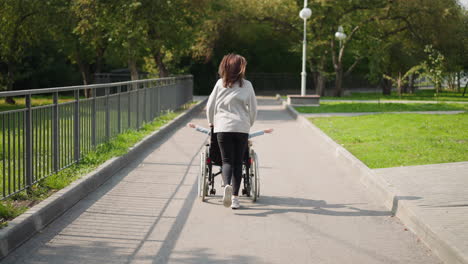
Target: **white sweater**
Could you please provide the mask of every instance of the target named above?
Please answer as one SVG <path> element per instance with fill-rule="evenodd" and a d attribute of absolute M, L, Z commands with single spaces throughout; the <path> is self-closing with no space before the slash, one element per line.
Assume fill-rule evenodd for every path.
<path fill-rule="evenodd" d="M 252 84 L 248 80 L 243 80 L 243 85 L 241 88 L 237 82 L 230 88 L 224 87 L 222 79 L 219 79 L 216 84 L 209 98 L 207 105 L 207 116 L 208 122 L 214 124 L 214 133 L 225 132 L 233 132 L 248 133 L 256 118 L 257 114 L 257 102 Z"/>

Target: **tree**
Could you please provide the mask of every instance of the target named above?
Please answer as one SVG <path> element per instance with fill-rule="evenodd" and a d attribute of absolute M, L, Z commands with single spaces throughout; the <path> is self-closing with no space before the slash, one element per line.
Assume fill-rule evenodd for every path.
<path fill-rule="evenodd" d="M 154 60 L 158 68 L 160 77 L 165 77 L 169 75 L 169 70 L 167 64 L 167 60 L 171 60 L 174 64 L 181 56 L 190 54 L 190 48 L 193 42 L 194 36 L 194 29 L 200 21 L 198 18 L 200 13 L 204 14 L 204 8 L 207 4 L 207 0 L 199 0 L 195 1 L 187 0 L 156 1 L 148 0 L 140 0 L 141 3 L 135 11 L 135 23 L 142 26 L 147 50 Z"/>
<path fill-rule="evenodd" d="M 428 77 L 435 85 L 436 89 L 436 93 L 438 94 L 441 88 L 442 83 L 444 80 L 445 56 L 437 50 L 432 47 L 431 45 L 427 45 L 424 50 L 427 55 L 427 60 L 422 63 L 422 66 L 424 70 L 424 75 Z"/>
<path fill-rule="evenodd" d="M 0 69 L 5 69 L 0 73 L 7 76 L 3 78 L 5 83 L 6 90 L 12 90 L 17 76 L 17 70 L 18 66 L 26 56 L 26 50 L 40 41 L 41 32 L 44 30 L 39 26 L 42 18 L 41 13 L 44 6 L 41 0 L 29 0 L 31 1 L 19 0 L 15 1 L 1 0 L 0 5 Z M 15 104 L 13 97 L 7 97 L 6 102 L 10 104 Z"/>

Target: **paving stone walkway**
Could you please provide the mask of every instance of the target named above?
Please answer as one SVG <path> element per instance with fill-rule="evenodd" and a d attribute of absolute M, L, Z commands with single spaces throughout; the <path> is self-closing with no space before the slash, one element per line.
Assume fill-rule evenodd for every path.
<path fill-rule="evenodd" d="M 405 202 L 406 206 L 412 211 L 409 213 L 405 212 L 405 217 L 414 217 L 420 221 L 415 221 L 419 229 L 426 230 L 426 239 L 435 242 L 448 244 L 454 252 L 444 252 L 452 256 L 456 252 L 457 257 L 454 257 L 450 263 L 468 263 L 468 162 L 452 163 L 403 167 L 379 169 L 373 170 L 376 174 L 382 176 L 388 182 L 398 189 L 401 196 L 408 197 Z"/>

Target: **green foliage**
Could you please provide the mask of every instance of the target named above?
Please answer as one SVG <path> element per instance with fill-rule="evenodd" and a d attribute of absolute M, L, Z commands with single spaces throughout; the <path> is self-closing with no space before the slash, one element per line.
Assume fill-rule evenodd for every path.
<path fill-rule="evenodd" d="M 409 76 L 412 75 L 416 74 L 425 69 L 424 65 L 416 65 L 411 68 L 405 73 L 402 76 L 400 72 L 397 78 L 392 78 L 391 76 L 384 74 L 383 75 L 384 78 L 388 80 L 392 81 L 395 83 L 397 83 L 397 90 L 399 95 L 401 96 L 402 92 L 402 86 L 408 83 L 409 81 Z"/>
<path fill-rule="evenodd" d="M 50 0 L 46 1 L 32 0 L 3 1 L 0 7 L 0 89 L 33 88 L 58 85 L 77 84 L 80 77 L 85 84 L 93 83 L 93 74 L 119 68 L 129 68 L 134 76 L 143 69 L 154 75 L 162 76 L 188 72 L 195 73 L 196 91 L 208 93 L 216 77 L 216 69 L 222 56 L 229 52 L 236 52 L 245 55 L 249 61 L 248 72 L 298 72 L 300 65 L 303 22 L 298 16 L 303 1 L 277 0 L 264 1 L 238 0 L 223 1 L 213 0 L 179 0 L 163 1 L 141 0 Z M 407 78 L 401 78 L 414 67 L 425 60 L 424 46 L 430 45 L 444 55 L 444 72 L 458 72 L 466 68 L 468 43 L 466 35 L 468 24 L 468 13 L 458 5 L 456 0 L 411 1 L 403 0 L 355 0 L 351 1 L 335 0 L 310 0 L 309 5 L 313 13 L 307 24 L 307 55 L 308 67 L 316 83 L 328 81 L 351 74 L 361 78 L 365 76 L 375 84 L 382 82 L 384 74 L 391 80 L 400 84 L 408 82 Z M 340 24 L 348 36 L 340 45 L 335 41 L 334 34 Z"/>
<path fill-rule="evenodd" d="M 21 206 L 16 205 L 11 201 L 4 201 L 0 202 L 0 229 L 7 226 L 7 221 L 13 219 L 21 214 L 27 210 L 27 206 Z"/>
<path fill-rule="evenodd" d="M 321 97 L 321 99 L 336 100 L 413 100 L 436 101 L 464 101 L 468 102 L 468 97 L 464 97 L 461 92 L 457 92 L 445 90 L 439 92 L 438 96 L 435 96 L 435 89 L 425 89 L 423 90 L 418 90 L 414 93 L 400 94 L 393 92 L 389 95 L 384 95 L 381 93 L 352 93 L 351 95 L 342 97 Z"/>
<path fill-rule="evenodd" d="M 437 50 L 432 47 L 432 45 L 427 45 L 424 50 L 427 54 L 428 58 L 422 65 L 424 69 L 424 75 L 430 78 L 430 79 L 436 86 L 436 92 L 438 93 L 442 83 L 444 79 L 445 56 L 443 55 Z"/>
<path fill-rule="evenodd" d="M 371 168 L 382 168 L 402 166 L 419 165 L 451 162 L 468 161 L 468 146 L 467 142 L 468 134 L 466 128 L 468 124 L 468 113 L 453 115 L 432 115 L 410 114 L 387 114 L 350 117 L 311 118 L 311 121 L 336 141 Z"/>

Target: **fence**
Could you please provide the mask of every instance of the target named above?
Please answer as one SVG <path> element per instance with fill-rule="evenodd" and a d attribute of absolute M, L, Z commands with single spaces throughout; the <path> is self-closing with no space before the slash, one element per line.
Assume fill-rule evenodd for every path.
<path fill-rule="evenodd" d="M 260 94 L 276 93 L 300 91 L 301 83 L 301 78 L 300 73 L 257 73 L 247 73 L 246 78 L 252 82 L 256 91 Z M 371 83 L 361 76 L 350 76 L 343 77 L 343 81 L 342 85 L 344 90 L 353 91 L 372 91 L 376 89 L 376 85 Z M 311 73 L 308 73 L 306 83 L 307 94 L 315 94 L 314 82 Z M 324 95 L 332 95 L 335 87 L 335 79 L 326 80 Z"/>
<path fill-rule="evenodd" d="M 174 110 L 191 101 L 193 96 L 193 76 L 185 76 L 82 86 L 4 92 L 0 92 L 0 97 L 19 96 L 25 96 L 25 108 L 10 111 L 0 112 L 0 148 L 1 152 L 0 161 L 0 188 L 2 192 L 2 199 L 24 190 L 41 180 L 79 161 L 81 157 L 90 151 L 96 146 L 107 141 L 128 129 L 138 129 L 146 122 L 151 121 L 165 111 Z M 36 95 L 50 96 L 54 99 L 52 104 L 40 106 L 31 106 Z M 66 102 L 59 102 L 59 96 L 64 94 L 73 95 L 73 100 Z M 92 96 L 88 98 L 82 98 L 82 92 L 86 89 L 90 89 Z"/>
<path fill-rule="evenodd" d="M 290 90 L 297 89 L 300 93 L 301 82 L 301 78 L 300 73 L 247 73 L 246 78 L 253 83 L 255 90 L 260 92 L 265 91 L 271 91 L 280 92 L 286 90 Z M 313 84 L 313 80 L 310 74 L 307 76 L 306 89 L 310 90 L 314 89 Z"/>
<path fill-rule="evenodd" d="M 97 84 L 104 83 L 131 81 L 131 76 L 130 72 L 126 73 L 114 73 L 110 72 L 112 73 L 104 73 L 94 74 L 94 83 L 99 83 Z M 144 79 L 148 78 L 148 73 L 138 73 L 139 79 Z"/>

